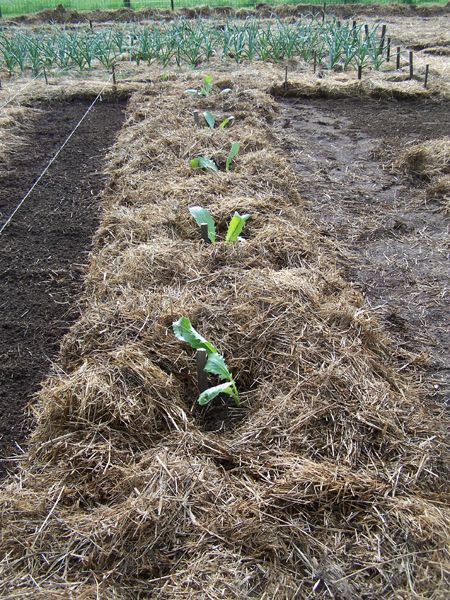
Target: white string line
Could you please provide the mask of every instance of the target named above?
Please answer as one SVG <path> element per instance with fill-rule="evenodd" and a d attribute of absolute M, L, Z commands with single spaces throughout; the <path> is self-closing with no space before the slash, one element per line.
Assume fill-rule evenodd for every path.
<path fill-rule="evenodd" d="M 70 140 L 76 131 L 82 123 L 93 107 L 113 77 L 111 76 L 105 84 L 85 113 L 70 134 L 56 153 L 47 165 L 44 170 L 35 182 L 27 193 L 22 199 L 16 207 L 13 212 L 7 220 L 3 225 L 0 230 L 0 236 L 4 230 L 9 224 L 15 215 L 22 205 L 30 195 L 34 189 L 47 172 L 53 163 Z"/>
<path fill-rule="evenodd" d="M 40 73 L 37 75 L 32 79 L 23 87 L 11 98 L 7 101 L 4 104 L 0 105 L 0 111 L 6 107 L 9 104 L 18 96 L 28 87 L 40 76 Z"/>

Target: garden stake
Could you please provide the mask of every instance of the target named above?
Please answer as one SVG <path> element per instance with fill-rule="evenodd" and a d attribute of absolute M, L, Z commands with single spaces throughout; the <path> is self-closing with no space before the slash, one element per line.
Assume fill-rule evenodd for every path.
<path fill-rule="evenodd" d="M 358 73 L 357 77 L 359 81 L 360 80 L 362 79 L 362 66 L 360 65 L 358 65 Z"/>
<path fill-rule="evenodd" d="M 409 79 L 412 80 L 413 78 L 413 51 L 409 51 Z"/>
<path fill-rule="evenodd" d="M 364 26 L 365 34 L 366 39 L 369 35 L 369 29 L 368 24 L 365 24 Z"/>
<path fill-rule="evenodd" d="M 93 31 L 93 23 L 91 19 L 89 19 L 89 22 L 90 30 Z"/>
<path fill-rule="evenodd" d="M 396 68 L 397 70 L 400 69 L 400 54 L 401 48 L 399 47 L 397 47 L 396 54 Z"/>
<path fill-rule="evenodd" d="M 201 226 L 201 235 L 202 239 L 205 243 L 209 244 L 210 242 L 208 234 L 208 225 L 205 223 L 201 223 L 200 228 Z"/>
<path fill-rule="evenodd" d="M 194 110 L 193 113 L 194 121 L 196 126 L 199 127 L 201 126 L 199 114 L 199 112 L 198 110 Z"/>
<path fill-rule="evenodd" d="M 207 361 L 207 353 L 205 349 L 198 349 L 196 354 L 197 374 L 197 380 L 198 390 L 200 394 L 210 387 L 208 385 L 207 375 L 204 369 Z"/>
<path fill-rule="evenodd" d="M 171 0 L 171 10 L 174 11 L 175 9 L 174 4 L 174 0 Z"/>
<path fill-rule="evenodd" d="M 316 51 L 314 51 L 313 56 L 313 73 L 316 73 L 317 59 L 317 55 Z"/>
<path fill-rule="evenodd" d="M 288 68 L 286 65 L 285 70 L 285 77 L 284 86 L 285 92 L 288 88 Z"/>
<path fill-rule="evenodd" d="M 425 69 L 425 75 L 424 84 L 424 88 L 427 88 L 428 81 L 429 69 L 429 64 L 426 64 Z"/>
<path fill-rule="evenodd" d="M 116 86 L 117 84 L 115 70 L 115 66 L 113 63 L 112 68 L 112 73 L 113 85 Z"/>
<path fill-rule="evenodd" d="M 44 67 L 43 72 L 46 84 L 47 86 L 48 84 L 48 80 L 46 72 L 46 70 Z"/>
<path fill-rule="evenodd" d="M 390 62 L 390 58 L 391 44 L 391 38 L 389 37 L 388 36 L 387 41 L 386 58 L 387 62 Z"/>
<path fill-rule="evenodd" d="M 385 39 L 386 30 L 386 26 L 385 23 L 382 27 L 381 37 L 380 41 L 380 45 L 379 48 L 380 54 L 383 52 Z"/>

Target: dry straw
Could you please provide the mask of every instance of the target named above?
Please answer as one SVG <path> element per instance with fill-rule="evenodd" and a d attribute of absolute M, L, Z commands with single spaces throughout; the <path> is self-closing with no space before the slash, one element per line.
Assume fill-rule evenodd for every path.
<path fill-rule="evenodd" d="M 97 235 L 86 284 L 83 315 L 64 339 L 57 371 L 44 384 L 35 413 L 38 424 L 18 471 L 1 490 L 0 590 L 3 598 L 259 598 L 287 599 L 317 597 L 358 598 L 444 598 L 448 517 L 442 415 L 424 400 L 406 373 L 404 363 L 357 292 L 339 274 L 327 245 L 304 215 L 296 181 L 269 126 L 278 106 L 265 92 L 270 83 L 255 69 L 224 82 L 216 75 L 213 95 L 198 100 L 182 92 L 199 82 L 200 74 L 150 86 L 130 99 L 128 120 L 109 159 L 109 182 L 103 196 L 103 219 Z M 213 406 L 202 412 L 196 409 L 195 360 L 189 349 L 175 339 L 169 326 L 182 315 L 189 316 L 197 329 L 219 346 L 238 381 L 243 407 Z M 187 209 L 191 204 L 206 206 L 216 218 L 221 234 L 233 209 L 253 213 L 242 243 L 204 246 Z M 241 140 L 243 146 L 231 173 L 210 174 L 189 169 L 188 158 L 203 153 L 221 163 L 232 140 Z M 192 109 L 236 115 L 236 125 L 227 132 L 193 128 Z M 232 93 L 220 96 L 220 88 L 232 86 Z"/>
<path fill-rule="evenodd" d="M 395 167 L 401 170 L 411 176 L 422 179 L 429 184 L 427 191 L 427 198 L 431 200 L 437 200 L 443 207 L 446 212 L 450 212 L 450 137 L 443 138 L 420 143 L 414 143 L 403 151 L 395 163 Z"/>

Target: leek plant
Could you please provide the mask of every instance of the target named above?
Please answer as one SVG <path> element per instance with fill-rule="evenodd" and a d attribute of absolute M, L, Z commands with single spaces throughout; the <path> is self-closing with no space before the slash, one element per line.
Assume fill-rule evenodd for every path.
<path fill-rule="evenodd" d="M 224 59 L 232 58 L 238 63 L 247 60 L 278 61 L 298 57 L 309 62 L 314 54 L 320 62 L 327 55 L 329 69 L 341 64 L 344 68 L 364 62 L 376 69 L 381 67 L 385 59 L 385 52 L 381 46 L 377 26 L 369 27 L 367 35 L 358 27 L 352 27 L 350 21 L 322 20 L 303 18 L 293 22 L 272 19 L 261 21 L 254 18 L 243 20 L 228 20 L 224 25 L 211 20 L 201 19 L 193 21 L 180 18 L 166 23 L 114 25 L 93 31 L 89 28 L 68 29 L 57 25 L 48 26 L 36 31 L 7 28 L 0 30 L 0 67 L 5 67 L 11 74 L 31 68 L 35 71 L 42 65 L 64 69 L 75 67 L 81 70 L 92 68 L 96 62 L 103 64 L 108 68 L 118 59 L 149 63 L 156 62 L 164 67 L 174 64 L 178 66 L 186 64 L 194 67 L 207 62 L 214 56 Z M 207 77 L 200 89 L 190 92 L 206 97 L 212 90 L 212 80 Z"/>

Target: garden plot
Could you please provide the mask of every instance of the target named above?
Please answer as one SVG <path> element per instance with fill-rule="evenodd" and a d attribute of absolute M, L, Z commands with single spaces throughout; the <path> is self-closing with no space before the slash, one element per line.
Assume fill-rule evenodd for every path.
<path fill-rule="evenodd" d="M 441 135 L 450 129 L 450 118 L 447 104 L 417 101 L 403 103 L 362 99 L 299 99 L 285 101 L 279 117 L 280 136 L 298 174 L 300 195 L 308 201 L 307 212 L 325 235 L 334 241 L 347 258 L 343 264 L 350 278 L 357 283 L 383 319 L 384 325 L 397 339 L 398 346 L 413 352 L 422 353 L 427 374 L 426 383 L 428 392 L 446 403 L 450 394 L 448 294 L 448 207 L 450 156 L 450 140 Z"/>
<path fill-rule="evenodd" d="M 445 507 L 445 465 L 442 416 L 432 404 L 425 405 L 402 357 L 358 291 L 343 278 L 334 245 L 307 216 L 294 174 L 273 125 L 281 110 L 269 94 L 275 71 L 251 66 L 228 76 L 214 72 L 212 89 L 201 95 L 184 93 L 187 88 L 202 89 L 199 72 L 148 86 L 130 99 L 127 120 L 108 162 L 109 179 L 102 197 L 103 212 L 88 270 L 82 315 L 64 338 L 58 364 L 61 369 L 45 381 L 35 411 L 37 423 L 17 479 L 11 478 L 1 493 L 2 537 L 1 592 L 5 598 L 72 594 L 76 597 L 241 598 L 347 597 L 446 597 L 443 575 L 448 518 Z M 176 337 L 172 324 L 187 316 L 199 333 L 219 350 L 233 374 L 240 398 L 239 407 L 218 396 L 203 409 L 198 404 L 195 352 Z M 189 208 L 205 207 L 216 221 L 216 243 L 204 243 Z M 232 128 L 194 127 L 193 110 L 214 114 L 217 124 L 234 115 Z M 229 221 L 234 212 L 251 215 L 237 242 L 225 241 Z M 226 169 L 230 148 L 239 141 L 239 151 Z M 206 168 L 199 158 L 213 162 L 217 169 Z"/>
<path fill-rule="evenodd" d="M 72 143 L 54 165 L 1 236 L 0 267 L 0 293 L 2 300 L 2 326 L 0 330 L 0 403 L 2 418 L 0 427 L 1 471 L 8 465 L 3 459 L 18 453 L 27 429 L 24 422 L 23 412 L 42 379 L 48 374 L 51 360 L 55 358 L 61 337 L 78 314 L 76 304 L 93 232 L 98 224 L 96 196 L 103 184 L 102 159 L 122 122 L 123 104 L 105 102 L 97 105 L 81 127 Z M 0 164 L 0 226 L 5 222 L 85 112 L 92 100 L 73 100 L 69 102 L 42 104 L 37 108 L 8 108 L 3 119 L 3 152 Z"/>

